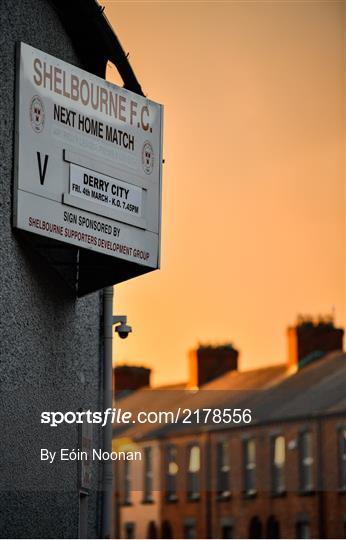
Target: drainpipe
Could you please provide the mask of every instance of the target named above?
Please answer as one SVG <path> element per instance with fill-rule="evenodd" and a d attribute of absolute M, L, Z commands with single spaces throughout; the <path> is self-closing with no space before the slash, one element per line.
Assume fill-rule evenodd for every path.
<path fill-rule="evenodd" d="M 326 504 L 324 494 L 325 484 L 324 479 L 325 469 L 324 471 L 323 448 L 323 438 L 322 421 L 320 416 L 317 420 L 317 486 L 317 493 L 319 514 L 319 537 L 322 539 L 326 538 L 326 524 L 325 520 L 326 516 L 325 505 Z"/>
<path fill-rule="evenodd" d="M 107 287 L 103 289 L 103 329 L 104 347 L 103 370 L 103 410 L 112 409 L 112 343 L 113 335 L 112 331 L 113 317 L 113 287 Z M 102 525 L 101 538 L 106 539 L 111 538 L 112 524 L 112 493 L 113 473 L 111 460 L 105 460 L 103 463 L 102 486 L 103 495 L 102 508 Z M 103 428 L 103 451 L 112 452 L 112 423 L 108 421 Z"/>
<path fill-rule="evenodd" d="M 210 471 L 212 471 L 211 444 L 211 433 L 208 431 L 206 435 L 205 450 L 205 457 L 206 487 L 205 485 L 206 493 L 206 506 L 205 510 L 206 526 L 206 538 L 213 538 L 213 523 L 212 500 L 212 487 L 211 476 Z"/>

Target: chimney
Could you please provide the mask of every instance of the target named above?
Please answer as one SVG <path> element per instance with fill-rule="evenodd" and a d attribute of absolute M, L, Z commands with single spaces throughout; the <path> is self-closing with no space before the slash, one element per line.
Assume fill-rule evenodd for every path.
<path fill-rule="evenodd" d="M 206 346 L 201 345 L 196 349 L 189 351 L 189 380 L 188 384 L 189 388 L 198 388 L 228 372 L 233 370 L 237 370 L 238 364 L 238 352 L 232 345 L 228 344 L 227 345 L 215 346 L 208 345 Z"/>
<path fill-rule="evenodd" d="M 288 367 L 294 370 L 300 369 L 306 365 L 330 352 L 343 349 L 343 337 L 344 331 L 340 328 L 336 328 L 332 318 L 321 318 L 315 322 L 310 318 L 299 317 L 296 325 L 288 328 L 287 332 L 288 340 Z"/>
<path fill-rule="evenodd" d="M 150 379 L 151 369 L 143 367 L 137 366 L 121 365 L 113 368 L 113 390 L 115 394 L 131 392 L 139 389 L 145 387 L 150 387 Z"/>

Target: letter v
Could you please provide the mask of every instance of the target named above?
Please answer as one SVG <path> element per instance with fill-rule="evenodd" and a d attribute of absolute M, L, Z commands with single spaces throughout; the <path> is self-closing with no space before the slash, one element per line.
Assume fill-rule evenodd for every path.
<path fill-rule="evenodd" d="M 48 155 L 44 155 L 43 171 L 42 168 L 41 156 L 40 152 L 37 152 L 37 156 L 39 172 L 40 182 L 42 186 L 44 183 L 45 178 L 47 169 L 48 159 Z"/>

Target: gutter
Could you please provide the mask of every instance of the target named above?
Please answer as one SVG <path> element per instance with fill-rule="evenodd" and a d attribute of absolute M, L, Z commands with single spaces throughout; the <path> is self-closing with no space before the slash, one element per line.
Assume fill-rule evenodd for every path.
<path fill-rule="evenodd" d="M 325 486 L 324 485 L 324 465 L 323 446 L 322 419 L 318 417 L 317 422 L 317 485 L 318 507 L 319 538 L 323 539 L 326 538 L 326 518 L 325 520 L 326 507 L 325 509 L 326 503 L 324 493 Z"/>
<path fill-rule="evenodd" d="M 112 409 L 112 342 L 113 336 L 112 332 L 113 320 L 113 286 L 103 288 L 103 341 L 104 345 L 103 364 L 103 410 Z M 113 469 L 111 460 L 105 460 L 103 463 L 102 478 L 102 488 L 103 494 L 102 509 L 101 538 L 111 538 L 112 526 L 112 511 L 113 489 Z M 111 422 L 107 422 L 103 428 L 103 451 L 112 452 L 112 426 Z"/>

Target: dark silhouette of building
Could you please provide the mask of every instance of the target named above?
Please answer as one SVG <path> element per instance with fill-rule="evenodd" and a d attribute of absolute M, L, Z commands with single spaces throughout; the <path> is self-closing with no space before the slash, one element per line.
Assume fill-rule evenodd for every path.
<path fill-rule="evenodd" d="M 287 332 L 288 336 L 288 364 L 291 365 L 301 367 L 313 360 L 318 358 L 329 352 L 343 349 L 343 337 L 344 331 L 340 328 L 336 328 L 331 320 L 324 321 L 323 319 L 315 323 L 310 319 L 303 319 L 296 325 L 288 328 Z"/>
<path fill-rule="evenodd" d="M 138 366 L 134 366 L 122 365 L 114 367 L 113 372 L 113 388 L 115 395 L 119 395 L 119 393 L 126 393 L 130 392 L 146 387 L 150 387 L 150 379 L 151 371 L 149 368 Z"/>

